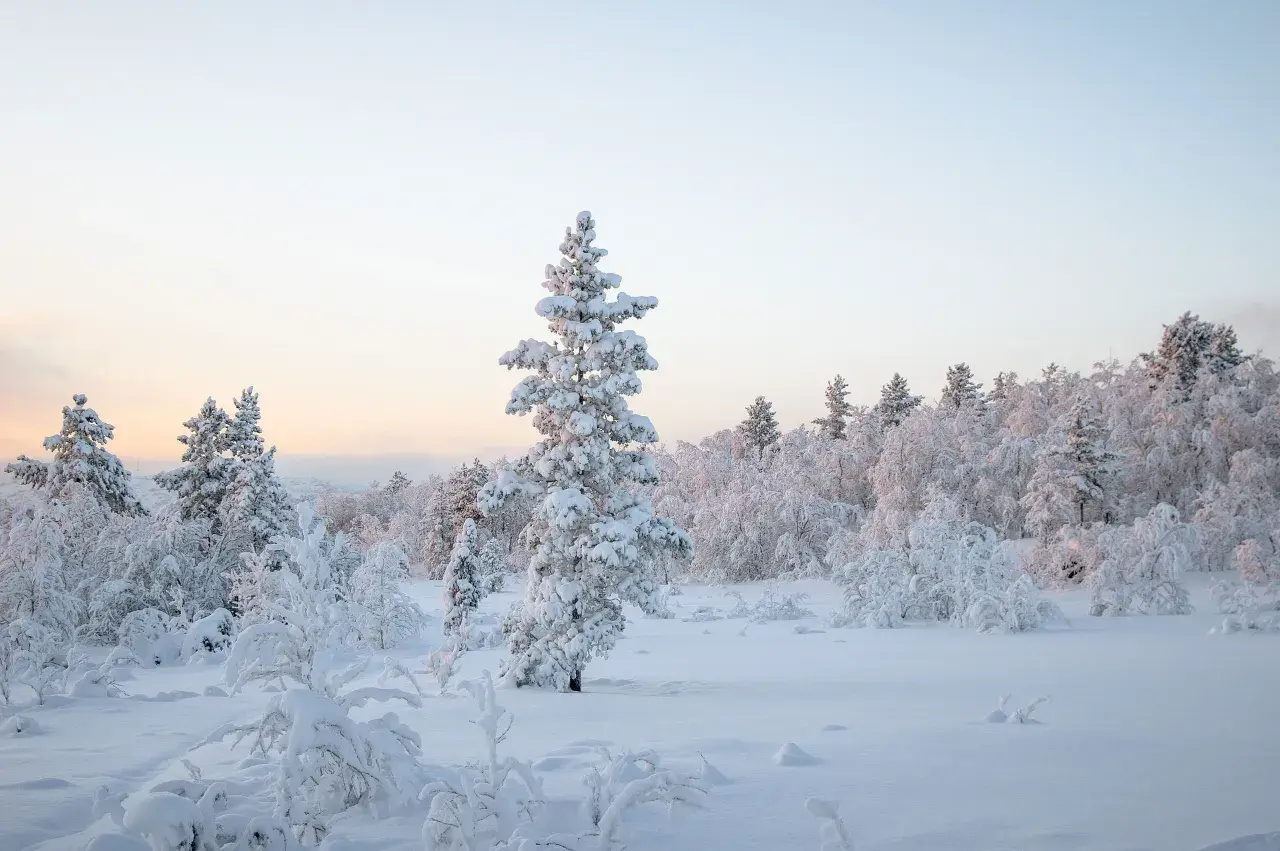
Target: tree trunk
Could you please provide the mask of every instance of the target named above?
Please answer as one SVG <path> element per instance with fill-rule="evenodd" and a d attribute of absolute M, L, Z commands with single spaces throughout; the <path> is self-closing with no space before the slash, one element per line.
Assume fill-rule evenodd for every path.
<path fill-rule="evenodd" d="M 581 671 L 576 671 L 571 675 L 569 683 L 569 691 L 574 692 L 581 692 L 582 688 L 581 685 Z"/>

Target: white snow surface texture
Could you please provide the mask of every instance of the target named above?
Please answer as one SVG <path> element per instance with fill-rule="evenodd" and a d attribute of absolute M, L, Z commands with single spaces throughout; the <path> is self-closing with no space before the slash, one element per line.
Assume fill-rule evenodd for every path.
<path fill-rule="evenodd" d="M 636 809 L 623 830 L 629 851 L 819 848 L 818 827 L 805 801 L 836 801 L 854 848 L 890 851 L 1076 851 L 1276 851 L 1280 844 L 1275 768 L 1279 764 L 1280 642 L 1268 635 L 1207 635 L 1217 620 L 1206 586 L 1192 583 L 1198 613 L 1184 617 L 1087 618 L 1088 592 L 1052 594 L 1072 622 L 1034 633 L 990 635 L 935 625 L 886 630 L 830 629 L 798 633 L 790 621 L 744 625 L 740 620 L 683 620 L 702 605 L 726 612 L 734 605 L 723 590 L 691 585 L 673 600 L 675 619 L 648 619 L 629 607 L 630 626 L 610 657 L 592 663 L 582 695 L 507 688 L 498 693 L 516 720 L 502 751 L 533 762 L 554 811 L 582 798 L 581 777 L 600 747 L 661 752 L 664 766 L 715 776 L 705 808 L 672 821 L 660 807 Z M 54 698 L 45 707 L 23 707 L 32 731 L 0 735 L 0 850 L 145 849 L 116 833 L 110 802 L 94 804 L 95 792 L 144 793 L 165 782 L 190 780 L 186 759 L 209 781 L 246 771 L 247 749 L 224 743 L 187 752 L 217 726 L 250 719 L 273 696 L 254 687 L 227 698 L 205 688 L 223 677 L 218 665 L 145 667 L 121 684 L 132 697 Z M 471 700 L 428 697 L 421 709 L 397 707 L 398 718 L 421 735 L 424 760 L 456 766 L 480 756 Z M 424 810 L 381 819 L 356 811 L 336 823 L 324 846 L 357 851 L 420 849 Z M 1005 693 L 1013 693 L 1010 710 L 1045 695 L 1032 724 L 990 724 L 984 720 Z M 840 604 L 836 587 L 815 581 L 782 586 L 782 591 L 804 591 L 817 617 Z M 477 650 L 463 656 L 461 678 L 496 669 L 504 650 Z M 433 617 L 441 616 L 441 583 L 417 581 L 407 589 Z M 431 646 L 424 640 L 390 652 L 415 670 Z M 500 593 L 485 599 L 481 613 L 502 613 L 518 594 Z M 774 760 L 790 744 L 813 760 Z M 354 709 L 356 719 L 374 718 L 386 708 Z M 737 590 L 753 601 L 764 589 L 745 585 Z"/>

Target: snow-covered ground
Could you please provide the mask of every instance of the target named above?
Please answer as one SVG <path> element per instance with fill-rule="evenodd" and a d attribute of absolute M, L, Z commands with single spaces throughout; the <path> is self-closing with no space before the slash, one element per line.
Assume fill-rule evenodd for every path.
<path fill-rule="evenodd" d="M 748 625 L 741 619 L 687 620 L 702 605 L 724 614 L 733 604 L 722 589 L 691 587 L 674 599 L 676 620 L 633 620 L 613 656 L 590 666 L 583 695 L 504 690 L 498 696 L 516 718 L 502 752 L 532 759 L 553 798 L 578 800 L 596 743 L 658 750 L 667 765 L 697 770 L 703 756 L 731 781 L 713 788 L 706 809 L 672 821 L 659 809 L 639 811 L 629 825 L 629 850 L 818 849 L 818 824 L 803 807 L 808 796 L 837 800 L 857 848 L 903 851 L 1075 851 L 1079 849 L 1186 851 L 1280 829 L 1274 774 L 1279 763 L 1280 639 L 1267 635 L 1209 636 L 1215 617 L 1202 584 L 1193 598 L 1202 613 L 1184 617 L 1087 618 L 1084 594 L 1054 595 L 1071 619 L 1071 626 L 1029 634 L 983 636 L 941 625 L 891 630 L 825 630 L 818 619 Z M 204 688 L 222 680 L 218 666 L 148 669 L 122 684 L 133 696 L 186 691 L 200 695 L 156 702 L 133 699 L 57 699 L 56 705 L 27 712 L 44 730 L 0 740 L 0 850 L 78 851 L 109 822 L 92 818 L 94 789 L 136 790 L 189 775 L 179 760 L 187 757 L 211 779 L 230 771 L 248 753 L 219 745 L 186 752 L 218 724 L 247 717 L 267 699 L 259 691 L 229 698 L 203 696 Z M 395 708 L 422 736 L 425 755 L 433 762 L 458 763 L 480 756 L 471 700 L 431 698 L 422 710 Z M 340 821 L 333 842 L 352 851 L 420 848 L 421 813 L 378 821 Z M 1042 695 L 1052 699 L 1035 711 L 1040 724 L 993 724 L 983 721 L 1007 691 L 1011 711 Z M 807 605 L 822 616 L 839 602 L 834 586 L 814 581 L 783 587 L 811 594 Z M 474 651 L 463 658 L 462 678 L 497 667 L 500 651 Z M 439 615 L 439 583 L 417 583 L 412 590 L 431 613 Z M 1280 840 L 1263 836 L 1230 844 L 1231 851 L 1275 851 Z M 429 641 L 393 653 L 420 665 Z M 506 593 L 485 601 L 484 611 L 502 611 L 514 596 Z M 774 761 L 787 743 L 803 755 Z M 741 588 L 749 603 L 763 589 Z"/>

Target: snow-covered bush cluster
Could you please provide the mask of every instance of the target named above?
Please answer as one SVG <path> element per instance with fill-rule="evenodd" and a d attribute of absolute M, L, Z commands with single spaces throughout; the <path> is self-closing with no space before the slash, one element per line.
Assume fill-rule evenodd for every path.
<path fill-rule="evenodd" d="M 922 513 L 909 529 L 903 547 L 869 551 L 847 566 L 837 579 L 845 585 L 844 610 L 834 618 L 837 625 L 890 628 L 910 619 L 946 622 L 984 632 L 1016 632 L 1034 629 L 1063 616 L 1054 604 L 1042 599 L 1030 577 L 1021 571 L 1015 552 L 1000 543 L 995 530 L 974 521 L 964 521 L 953 500 L 937 491 L 931 495 Z"/>

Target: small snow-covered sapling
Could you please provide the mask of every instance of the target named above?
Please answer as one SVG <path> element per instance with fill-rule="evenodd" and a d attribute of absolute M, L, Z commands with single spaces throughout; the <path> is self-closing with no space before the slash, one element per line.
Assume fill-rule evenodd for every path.
<path fill-rule="evenodd" d="M 1028 724 L 1040 723 L 1031 717 L 1037 707 L 1051 699 L 1047 696 L 1043 696 L 1035 699 L 1021 709 L 1015 711 L 1009 719 L 1009 723 Z"/>

